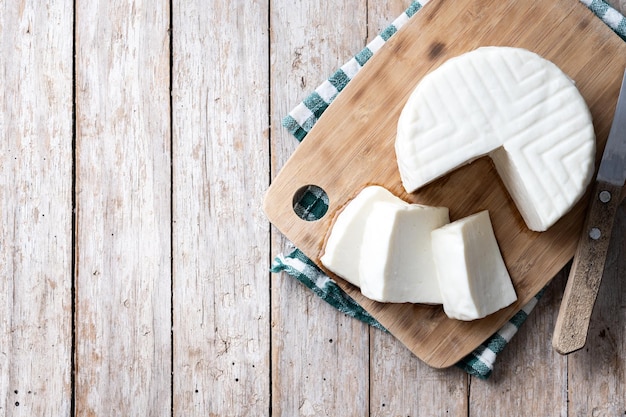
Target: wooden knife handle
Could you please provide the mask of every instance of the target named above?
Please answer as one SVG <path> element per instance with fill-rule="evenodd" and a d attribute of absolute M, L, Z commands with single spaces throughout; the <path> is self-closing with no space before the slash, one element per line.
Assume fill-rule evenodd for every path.
<path fill-rule="evenodd" d="M 585 345 L 590 319 L 597 295 L 603 272 L 615 215 L 621 199 L 621 187 L 604 182 L 598 180 L 595 184 L 583 231 L 578 244 L 558 315 L 552 342 L 554 349 L 561 354 L 568 354 L 580 349 Z"/>

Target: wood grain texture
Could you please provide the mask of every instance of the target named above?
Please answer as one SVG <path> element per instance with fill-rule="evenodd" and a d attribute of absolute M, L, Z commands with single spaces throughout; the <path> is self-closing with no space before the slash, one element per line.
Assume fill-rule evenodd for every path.
<path fill-rule="evenodd" d="M 0 2 L 0 321 L 0 416 L 69 416 L 71 408 L 71 329 L 72 189 L 72 1 L 52 1 L 42 9 L 36 1 Z"/>
<path fill-rule="evenodd" d="M 266 415 L 270 409 L 269 374 L 269 229 L 260 208 L 263 193 L 269 181 L 268 118 L 269 109 L 268 6 L 267 1 L 251 2 L 237 0 L 233 2 L 188 1 L 173 3 L 173 112 L 173 262 L 174 383 L 174 416 L 221 416 Z"/>
<path fill-rule="evenodd" d="M 568 415 L 573 416 L 595 415 L 600 416 L 623 416 L 626 412 L 626 362 L 623 357 L 626 347 L 626 282 L 623 277 L 626 270 L 626 201 L 619 206 L 611 241 L 609 254 L 606 261 L 604 274 L 595 307 L 592 313 L 587 342 L 584 348 L 568 356 Z"/>
<path fill-rule="evenodd" d="M 76 2 L 76 266 L 75 289 L 76 296 L 75 411 L 78 416 L 128 415 L 159 416 L 171 408 L 171 285 L 170 151 L 169 88 L 169 10 L 167 1 L 140 2 L 132 1 L 98 1 L 88 3 Z"/>
<path fill-rule="evenodd" d="M 469 395 L 469 416 L 495 417 L 504 415 L 518 417 L 549 416 L 568 416 L 567 365 L 567 358 L 556 353 L 551 345 L 551 338 L 564 287 L 568 276 L 566 268 L 558 274 L 547 287 L 542 297 L 533 311 L 512 341 L 498 357 L 493 374 L 487 381 L 472 379 Z"/>
<path fill-rule="evenodd" d="M 606 138 L 611 121 L 604 110 L 606 100 L 617 96 L 623 68 L 626 63 L 626 45 L 580 4 L 568 1 L 546 2 L 474 2 L 463 5 L 434 1 L 425 6 L 369 63 L 328 110 L 273 183 L 266 197 L 266 209 L 271 221 L 312 258 L 318 261 L 333 214 L 365 185 L 373 182 L 384 186 L 407 200 L 451 207 L 451 217 L 458 218 L 486 208 L 491 212 L 494 229 L 519 297 L 516 304 L 482 320 L 466 323 L 447 319 L 441 310 L 421 306 L 380 304 L 368 300 L 353 286 L 345 285 L 345 289 L 409 347 L 413 352 L 432 366 L 444 367 L 453 364 L 496 330 L 554 276 L 573 254 L 585 204 L 579 204 L 549 231 L 539 234 L 528 231 L 490 164 L 483 159 L 466 166 L 410 195 L 403 193 L 396 169 L 389 163 L 377 164 L 370 161 L 393 161 L 393 141 L 398 112 L 420 76 L 449 57 L 484 44 L 513 45 L 531 49 L 552 60 L 575 79 L 592 112 L 600 150 Z M 331 204 L 328 215 L 316 222 L 304 222 L 297 218 L 286 195 L 293 195 L 298 188 L 309 183 L 315 183 L 327 191 Z M 445 43 L 441 54 L 431 57 L 430 46 Z M 487 188 L 470 179 L 479 177 L 492 179 Z M 545 34 L 544 27 L 563 28 Z M 439 30 L 422 31 L 424 24 Z"/>
<path fill-rule="evenodd" d="M 357 416 L 368 415 L 369 397 L 368 326 L 337 311 L 291 277 L 281 274 L 271 276 L 272 316 L 272 414 L 279 416 L 315 416 L 334 415 Z M 364 46 L 367 23 L 366 1 L 340 2 L 326 0 L 318 2 L 272 2 L 270 20 L 272 28 L 271 37 L 271 158 L 272 178 L 291 154 L 298 143 L 281 125 L 281 120 L 295 104 L 303 99 L 321 82 Z M 290 250 L 288 242 L 272 228 L 272 256 Z"/>
<path fill-rule="evenodd" d="M 395 0 L 383 1 L 380 0 L 376 1 L 369 1 L 367 5 L 368 9 L 367 16 L 367 43 L 371 42 L 378 35 L 389 26 L 392 21 L 406 11 L 408 7 L 412 4 L 412 0 Z"/>
<path fill-rule="evenodd" d="M 470 404 L 468 400 L 470 378 L 462 369 L 455 367 L 444 369 L 433 369 L 417 358 L 397 339 L 388 334 L 384 334 L 377 330 L 372 330 L 370 366 L 370 379 L 371 391 L 370 404 L 371 416 L 389 417 L 396 416 L 430 416 L 439 415 L 463 417 L 468 416 Z"/>
<path fill-rule="evenodd" d="M 622 188 L 599 180 L 593 186 L 587 215 L 579 239 L 572 266 L 563 297 L 556 323 L 552 343 L 557 352 L 564 354 L 568 354 L 580 349 L 584 346 L 591 316 L 601 282 L 616 213 L 620 202 L 619 197 Z M 608 193 L 608 197 L 603 197 L 604 193 Z"/>

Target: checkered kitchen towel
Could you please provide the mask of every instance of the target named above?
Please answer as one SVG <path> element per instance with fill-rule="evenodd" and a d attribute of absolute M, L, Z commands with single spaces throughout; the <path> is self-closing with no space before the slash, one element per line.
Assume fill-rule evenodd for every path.
<path fill-rule="evenodd" d="M 334 99 L 363 66 L 380 48 L 390 38 L 429 0 L 413 1 L 404 13 L 400 16 L 361 51 L 344 65 L 292 110 L 283 120 L 283 126 L 301 142 Z M 276 256 L 271 269 L 275 273 L 284 271 L 301 282 L 321 298 L 342 312 L 384 331 L 384 327 L 344 292 L 341 288 L 298 249 L 294 248 L 289 254 Z M 543 292 L 542 290 L 507 323 L 473 352 L 456 364 L 470 374 L 485 380 L 491 375 L 497 355 L 501 352 L 524 322 L 537 303 Z M 619 36 L 626 41 L 626 18 L 602 0 L 580 0 Z M 314 188 L 303 193 L 294 208 L 298 211 L 302 218 L 312 219 L 321 218 L 328 208 L 328 201 L 326 196 Z"/>

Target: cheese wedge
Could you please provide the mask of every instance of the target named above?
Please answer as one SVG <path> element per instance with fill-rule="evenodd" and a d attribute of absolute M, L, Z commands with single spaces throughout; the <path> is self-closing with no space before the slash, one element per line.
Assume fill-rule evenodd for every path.
<path fill-rule="evenodd" d="M 467 321 L 482 318 L 499 310 L 515 302 L 517 297 L 508 272 L 501 255 L 493 230 L 488 212 L 484 211 L 454 222 L 432 231 L 432 249 L 442 297 L 444 311 L 448 317 Z"/>
<path fill-rule="evenodd" d="M 490 155 L 500 176 L 528 227 L 535 231 L 545 231 L 573 206 L 582 196 L 594 173 L 595 136 L 589 109 L 573 82 L 556 65 L 534 53 L 523 49 L 506 47 L 483 47 L 451 59 L 424 77 L 412 93 L 401 113 L 398 123 L 395 147 L 400 176 L 405 189 L 410 192 L 479 157 Z"/>
<path fill-rule="evenodd" d="M 449 213 L 447 208 L 439 207 L 431 207 L 415 204 L 399 204 L 391 202 L 378 202 L 373 205 L 364 231 L 361 249 L 359 274 L 362 294 L 367 297 L 380 302 L 441 304 L 442 300 L 431 248 L 431 232 L 449 222 Z"/>
<path fill-rule="evenodd" d="M 359 271 L 359 263 L 365 225 L 374 204 L 378 202 L 389 202 L 401 205 L 408 205 L 403 200 L 395 196 L 385 188 L 378 186 L 367 186 L 339 212 L 331 229 L 325 246 L 324 253 L 319 260 L 328 269 L 356 286 L 360 286 Z"/>

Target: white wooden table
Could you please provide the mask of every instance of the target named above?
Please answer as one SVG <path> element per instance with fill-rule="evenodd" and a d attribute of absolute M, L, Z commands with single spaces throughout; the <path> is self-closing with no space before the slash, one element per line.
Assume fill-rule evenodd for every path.
<path fill-rule="evenodd" d="M 430 370 L 392 337 L 338 313 L 290 277 L 268 273 L 271 257 L 285 250 L 287 243 L 267 222 L 260 206 L 268 185 L 297 144 L 279 124 L 283 115 L 408 6 L 411 0 L 231 1 L 146 1 L 0 0 L 0 416 L 469 416 L 617 416 L 626 414 L 626 238 L 626 209 L 623 203 L 587 348 L 566 358 L 551 350 L 550 340 L 566 276 L 558 275 L 528 321 L 499 359 L 497 369 L 488 381 L 473 380 L 457 368 Z M 626 12 L 626 1 L 612 1 Z"/>

